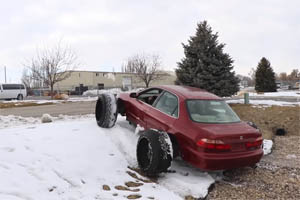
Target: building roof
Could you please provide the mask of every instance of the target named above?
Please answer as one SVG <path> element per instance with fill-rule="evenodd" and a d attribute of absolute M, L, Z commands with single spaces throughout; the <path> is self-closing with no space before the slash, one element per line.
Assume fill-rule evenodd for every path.
<path fill-rule="evenodd" d="M 135 74 L 137 73 L 131 72 L 115 72 L 101 71 L 97 71 L 81 70 L 68 70 L 68 72 L 81 72 L 96 73 L 107 73 L 122 74 Z M 175 72 L 171 71 L 158 71 L 158 73 L 162 74 L 171 75 L 175 75 Z"/>

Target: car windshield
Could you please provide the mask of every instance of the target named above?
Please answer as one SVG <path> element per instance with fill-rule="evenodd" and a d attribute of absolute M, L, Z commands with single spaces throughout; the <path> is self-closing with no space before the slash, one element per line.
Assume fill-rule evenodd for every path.
<path fill-rule="evenodd" d="M 239 122 L 240 120 L 238 116 L 236 114 L 229 106 L 225 101 L 217 100 L 187 100 L 186 102 L 188 111 L 190 116 L 192 120 L 196 122 L 209 123 L 228 123 Z"/>

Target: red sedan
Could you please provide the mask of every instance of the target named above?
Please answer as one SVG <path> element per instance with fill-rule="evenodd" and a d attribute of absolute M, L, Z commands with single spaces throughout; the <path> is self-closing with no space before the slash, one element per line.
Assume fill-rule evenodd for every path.
<path fill-rule="evenodd" d="M 103 95 L 99 97 L 96 108 L 96 118 L 99 126 L 108 128 L 112 126 L 116 120 L 117 112 L 124 116 L 130 123 L 143 127 L 145 131 L 141 133 L 137 146 L 137 158 L 140 168 L 148 175 L 155 175 L 166 170 L 171 164 L 172 159 L 177 156 L 181 156 L 186 161 L 194 166 L 204 170 L 220 170 L 238 168 L 246 166 L 253 166 L 260 160 L 263 154 L 262 145 L 262 135 L 258 129 L 252 124 L 241 121 L 235 113 L 226 103 L 222 98 L 203 90 L 196 88 L 184 86 L 162 86 L 148 89 L 137 93 L 122 93 L 116 101 L 112 95 Z M 118 107 L 109 106 L 116 103 Z M 108 101 L 110 104 L 106 105 Z"/>

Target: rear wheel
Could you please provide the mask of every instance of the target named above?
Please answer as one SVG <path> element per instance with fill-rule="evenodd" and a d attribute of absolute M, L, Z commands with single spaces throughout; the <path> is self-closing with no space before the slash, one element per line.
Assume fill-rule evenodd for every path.
<path fill-rule="evenodd" d="M 100 95 L 97 101 L 95 111 L 95 115 L 98 126 L 99 126 L 103 128 L 110 128 L 114 126 L 117 119 L 117 110 L 116 99 L 114 95 L 112 94 L 105 93 Z"/>
<path fill-rule="evenodd" d="M 170 167 L 172 159 L 172 145 L 169 138 L 168 134 L 166 133 L 151 129 L 146 131 L 142 133 L 138 141 L 137 148 L 137 160 L 140 168 L 146 175 L 151 176 L 155 176 L 162 172 L 166 172 L 169 167 Z"/>
<path fill-rule="evenodd" d="M 23 100 L 23 96 L 24 95 L 20 94 L 17 96 L 17 100 Z"/>

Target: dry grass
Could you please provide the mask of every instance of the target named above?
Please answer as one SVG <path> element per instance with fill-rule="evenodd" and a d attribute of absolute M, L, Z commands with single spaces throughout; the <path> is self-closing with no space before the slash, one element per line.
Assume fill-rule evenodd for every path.
<path fill-rule="evenodd" d="M 10 108 L 21 107 L 39 106 L 47 105 L 51 105 L 54 103 L 50 102 L 49 102 L 41 104 L 30 102 L 23 102 L 17 103 L 19 102 L 15 103 L 17 102 L 7 103 L 1 103 L 0 101 L 0 109 Z"/>
<path fill-rule="evenodd" d="M 229 104 L 233 109 L 239 116 L 241 120 L 254 122 L 262 131 L 264 138 L 268 139 L 272 139 L 275 133 L 278 128 L 282 128 L 286 130 L 287 135 L 295 135 L 300 136 L 300 106 L 282 106 L 260 107 L 253 107 L 252 105 L 238 104 Z"/>

